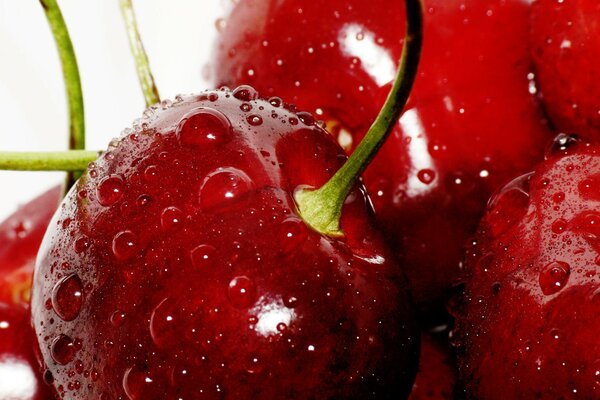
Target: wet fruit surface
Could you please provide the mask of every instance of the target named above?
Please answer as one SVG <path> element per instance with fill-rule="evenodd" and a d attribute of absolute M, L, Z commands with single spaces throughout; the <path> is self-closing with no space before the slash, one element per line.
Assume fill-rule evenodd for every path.
<path fill-rule="evenodd" d="M 0 398 L 14 400 L 45 400 L 53 398 L 50 387 L 44 380 L 36 356 L 37 343 L 30 324 L 29 300 L 33 270 L 36 254 L 49 221 L 58 204 L 60 196 L 60 188 L 57 187 L 45 193 L 22 207 L 0 224 Z M 45 380 L 52 380 L 49 375 Z"/>
<path fill-rule="evenodd" d="M 296 114 L 276 99 L 260 100 L 252 88 L 244 87 L 231 91 L 211 91 L 146 110 L 144 117 L 110 146 L 68 196 L 47 235 L 36 270 L 33 303 L 34 322 L 45 362 L 61 395 L 67 399 L 112 398 L 136 399 L 353 398 L 400 398 L 408 395 L 414 375 L 418 342 L 404 278 L 378 233 L 372 228 L 370 211 L 362 188 L 356 187 L 346 202 L 341 223 L 345 238 L 329 239 L 309 229 L 297 214 L 292 196 L 298 185 L 321 186 L 346 160 L 342 149 L 304 114 Z"/>
<path fill-rule="evenodd" d="M 550 119 L 561 132 L 578 134 L 584 137 L 600 139 L 600 73 L 597 66 L 597 61 L 600 57 L 600 3 L 596 0 L 536 0 L 532 7 L 532 40 L 536 77 L 539 93 Z"/>
<path fill-rule="evenodd" d="M 519 185 L 511 184 L 496 194 L 482 223 L 475 244 L 468 254 L 465 299 L 464 308 L 458 308 L 458 340 L 461 371 L 471 398 L 499 399 L 564 398 L 590 399 L 600 397 L 600 342 L 597 334 L 600 315 L 600 224 L 600 148 L 596 145 L 576 144 L 559 148 L 531 174 L 525 176 Z"/>
<path fill-rule="evenodd" d="M 530 6 L 522 0 L 426 0 L 424 46 L 418 77 L 407 108 L 395 130 L 365 174 L 364 181 L 374 204 L 378 219 L 402 260 L 417 301 L 422 304 L 439 302 L 459 273 L 464 243 L 473 233 L 490 194 L 513 176 L 526 171 L 541 158 L 544 143 L 551 137 L 533 95 L 535 88 L 528 80 L 531 58 L 528 43 Z M 347 150 L 352 150 L 374 119 L 388 92 L 400 54 L 405 23 L 402 2 L 333 0 L 324 3 L 295 0 L 239 2 L 227 20 L 219 25 L 221 31 L 211 76 L 216 84 L 235 85 L 248 82 L 266 94 L 276 93 L 323 119 Z"/>

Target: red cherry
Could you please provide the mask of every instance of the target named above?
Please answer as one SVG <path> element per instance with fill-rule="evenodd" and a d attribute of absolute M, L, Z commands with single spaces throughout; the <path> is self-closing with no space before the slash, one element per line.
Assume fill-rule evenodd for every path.
<path fill-rule="evenodd" d="M 545 122 L 529 89 L 528 75 L 531 57 L 528 42 L 529 4 L 521 0 L 425 0 L 424 45 L 418 77 L 407 108 L 398 126 L 364 175 L 364 181 L 373 201 L 379 222 L 386 231 L 402 260 L 417 301 L 422 304 L 439 301 L 459 274 L 464 242 L 473 234 L 490 194 L 514 175 L 529 170 L 541 157 L 542 149 L 549 136 Z M 405 24 L 402 2 L 346 0 L 311 2 L 300 0 L 246 1 L 237 4 L 221 31 L 212 70 L 214 83 L 229 85 L 249 83 L 268 95 L 277 93 L 318 115 L 350 150 L 358 143 L 375 117 L 387 94 L 400 53 Z"/>
<path fill-rule="evenodd" d="M 600 3 L 596 0 L 570 0 L 566 1 L 546 0 L 533 1 L 531 23 L 532 40 L 537 89 L 551 120 L 561 132 L 574 133 L 591 138 L 600 138 L 600 74 L 596 62 L 600 57 Z"/>
<path fill-rule="evenodd" d="M 43 375 L 36 358 L 37 344 L 30 323 L 29 300 L 33 270 L 36 254 L 47 226 L 58 204 L 60 196 L 60 188 L 57 187 L 26 204 L 0 224 L 0 398 L 19 400 L 49 400 L 54 398 L 49 384 L 52 380 L 52 374 Z"/>
<path fill-rule="evenodd" d="M 172 398 L 270 399 L 287 398 L 406 398 L 414 378 L 418 340 L 407 291 L 401 271 L 372 224 L 366 196 L 360 187 L 345 202 L 341 223 L 345 237 L 332 239 L 309 229 L 297 214 L 293 194 L 300 185 L 322 186 L 346 159 L 343 151 L 325 131 L 278 101 L 258 99 L 253 88 L 244 87 L 234 90 L 213 91 L 179 100 L 167 109 L 151 108 L 135 139 L 127 136 L 103 154 L 65 200 L 38 259 L 33 296 L 34 324 L 47 367 L 68 399 L 113 398 L 145 399 Z M 107 203 L 97 188 L 116 175 L 120 178 L 120 196 Z M 71 308 L 62 308 L 53 300 L 54 287 L 70 281 L 65 298 L 72 298 Z M 140 178 L 153 165 L 153 180 Z M 84 373 L 79 377 L 70 376 L 77 364 Z M 87 246 L 76 245 L 82 236 L 87 238 Z M 75 194 L 82 190 L 89 194 L 84 200 Z M 137 200 L 142 196 L 148 200 L 141 205 Z"/>
<path fill-rule="evenodd" d="M 466 266 L 467 273 L 464 306 L 457 310 L 460 365 L 469 398 L 496 399 L 565 398 L 588 399 L 600 397 L 600 342 L 598 338 L 598 324 L 600 313 L 600 232 L 596 226 L 600 221 L 600 188 L 596 185 L 582 191 L 581 183 L 597 180 L 600 175 L 600 149 L 597 145 L 577 144 L 552 155 L 523 180 L 522 197 L 512 196 L 513 190 L 503 190 L 498 193 L 482 221 L 475 245 L 469 251 Z M 557 221 L 561 221 L 561 230 L 555 229 Z"/>

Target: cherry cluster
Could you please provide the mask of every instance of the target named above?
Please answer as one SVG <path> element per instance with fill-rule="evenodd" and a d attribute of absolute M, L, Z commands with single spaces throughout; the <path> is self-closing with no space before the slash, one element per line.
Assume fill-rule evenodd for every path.
<path fill-rule="evenodd" d="M 156 102 L 89 164 L 61 202 L 58 187 L 27 204 L 0 225 L 0 397 L 10 399 L 483 399 L 600 398 L 600 139 L 600 75 L 594 61 L 600 58 L 600 3 L 595 0 L 421 0 L 422 14 L 411 12 L 410 3 L 386 0 L 241 0 L 217 26 L 219 34 L 207 72 L 217 89 Z"/>

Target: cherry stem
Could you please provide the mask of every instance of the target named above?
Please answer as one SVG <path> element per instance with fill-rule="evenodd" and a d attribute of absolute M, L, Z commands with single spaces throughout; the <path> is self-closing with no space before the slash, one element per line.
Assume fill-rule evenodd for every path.
<path fill-rule="evenodd" d="M 83 96 L 79 69 L 72 42 L 62 14 L 56 0 L 40 0 L 53 35 L 58 51 L 63 73 L 68 104 L 69 114 L 69 149 L 74 150 L 81 150 L 85 149 L 85 125 Z M 78 172 L 69 172 L 66 177 L 65 194 L 80 175 Z"/>
<path fill-rule="evenodd" d="M 148 57 L 145 51 L 138 28 L 136 18 L 131 0 L 120 0 L 120 5 L 128 36 L 131 51 L 134 57 L 138 77 L 146 104 L 146 106 L 150 106 L 160 102 L 160 98 L 149 63 Z"/>
<path fill-rule="evenodd" d="M 422 9 L 420 0 L 406 0 L 407 27 L 399 67 L 393 86 L 379 114 L 363 139 L 346 162 L 327 183 L 318 189 L 300 189 L 296 191 L 295 198 L 300 215 L 311 227 L 321 233 L 329 236 L 338 237 L 343 235 L 340 226 L 340 219 L 343 205 L 346 198 L 359 177 L 375 156 L 393 129 L 407 101 L 416 77 L 422 45 Z"/>
<path fill-rule="evenodd" d="M 0 152 L 0 170 L 29 171 L 56 171 L 79 172 L 84 171 L 90 162 L 95 161 L 98 157 L 98 151 L 74 150 L 68 151 L 46 152 Z"/>

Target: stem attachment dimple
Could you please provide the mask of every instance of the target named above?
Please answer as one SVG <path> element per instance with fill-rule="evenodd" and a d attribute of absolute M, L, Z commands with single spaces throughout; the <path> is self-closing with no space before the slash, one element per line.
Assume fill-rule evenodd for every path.
<path fill-rule="evenodd" d="M 160 97 L 150 67 L 148 58 L 144 48 L 138 28 L 136 19 L 131 0 L 120 0 L 120 4 L 121 10 L 126 27 L 131 51 L 134 57 L 138 77 L 146 104 L 146 106 L 150 106 L 160 102 Z"/>
<path fill-rule="evenodd" d="M 422 46 L 422 8 L 420 0 L 405 0 L 407 19 L 406 34 L 404 42 L 398 71 L 391 90 L 379 114 L 363 139 L 346 162 L 327 183 L 318 189 L 298 189 L 294 195 L 300 215 L 308 225 L 322 234 L 334 237 L 343 236 L 340 226 L 341 211 L 345 200 L 356 181 L 375 156 L 393 129 L 407 101 L 416 77 Z"/>
<path fill-rule="evenodd" d="M 81 80 L 78 66 L 72 42 L 65 22 L 56 0 L 40 0 L 53 35 L 58 51 L 63 73 L 68 104 L 69 114 L 69 149 L 74 150 L 81 150 L 85 149 L 85 130 L 84 107 Z M 80 175 L 79 171 L 67 173 L 65 192 L 66 193 Z"/>

